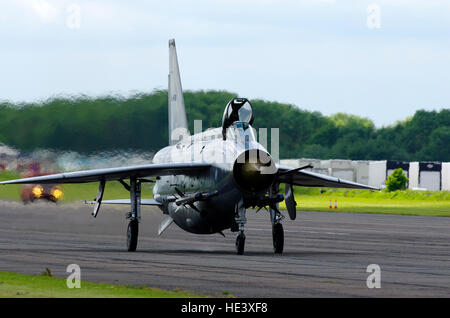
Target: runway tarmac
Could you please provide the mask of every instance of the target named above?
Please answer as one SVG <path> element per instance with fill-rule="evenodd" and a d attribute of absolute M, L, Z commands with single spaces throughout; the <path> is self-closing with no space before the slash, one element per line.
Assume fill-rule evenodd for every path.
<path fill-rule="evenodd" d="M 339 213 L 299 212 L 296 221 L 284 220 L 285 238 L 285 252 L 281 256 L 272 254 L 271 227 L 267 212 L 247 213 L 245 256 L 234 255 L 235 233 L 225 232 L 226 238 L 216 235 L 197 235 L 186 233 L 173 224 L 161 237 L 157 236 L 158 225 L 164 217 L 157 208 L 144 207 L 137 252 L 126 252 L 125 237 L 127 222 L 125 218 L 126 206 L 103 206 L 96 220 L 90 215 L 91 208 L 81 203 L 55 205 L 42 202 L 25 206 L 16 202 L 0 201 L 0 270 L 39 275 L 47 266 L 58 277 L 67 277 L 66 266 L 73 263 L 80 265 L 82 280 L 154 287 L 172 290 L 181 289 L 221 297 L 229 293 L 237 297 L 351 297 L 355 296 L 382 297 L 450 297 L 450 218 Z M 366 285 L 368 264 L 378 264 L 381 269 L 381 289 L 369 289 Z"/>

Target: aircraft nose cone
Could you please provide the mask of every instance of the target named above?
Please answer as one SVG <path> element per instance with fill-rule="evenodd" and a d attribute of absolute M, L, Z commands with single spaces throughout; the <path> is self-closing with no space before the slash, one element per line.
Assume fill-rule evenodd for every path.
<path fill-rule="evenodd" d="M 233 176 L 236 183 L 242 190 L 249 192 L 261 192 L 267 190 L 276 177 L 277 169 L 274 162 L 268 153 L 264 151 L 255 149 L 251 149 L 246 151 L 239 155 L 234 164 L 233 169 Z"/>

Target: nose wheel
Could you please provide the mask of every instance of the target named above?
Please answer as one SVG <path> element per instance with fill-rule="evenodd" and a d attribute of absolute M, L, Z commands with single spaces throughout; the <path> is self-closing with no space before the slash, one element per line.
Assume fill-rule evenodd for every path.
<path fill-rule="evenodd" d="M 282 254 L 284 246 L 284 232 L 283 227 L 281 223 L 277 223 L 273 225 L 272 230 L 273 241 L 274 253 L 278 254 Z"/>

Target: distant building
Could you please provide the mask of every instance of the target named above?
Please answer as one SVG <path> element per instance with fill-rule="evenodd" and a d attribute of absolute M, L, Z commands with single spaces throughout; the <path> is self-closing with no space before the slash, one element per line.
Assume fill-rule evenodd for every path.
<path fill-rule="evenodd" d="M 443 164 L 440 162 L 412 162 L 410 165 L 410 189 L 422 189 L 438 191 L 439 190 L 445 190 L 442 186 L 442 168 Z"/>
<path fill-rule="evenodd" d="M 450 162 L 444 162 L 446 163 L 442 163 L 441 177 L 442 179 L 441 183 L 442 187 L 441 189 L 446 191 L 450 191 Z"/>
<path fill-rule="evenodd" d="M 450 163 L 432 162 L 411 162 L 389 160 L 371 161 L 357 161 L 334 159 L 329 160 L 311 159 L 288 159 L 280 160 L 280 164 L 295 168 L 310 164 L 314 167 L 308 170 L 372 186 L 384 188 L 386 179 L 396 168 L 401 168 L 409 179 L 408 187 L 411 189 L 432 190 L 436 191 L 441 190 L 450 191 Z"/>

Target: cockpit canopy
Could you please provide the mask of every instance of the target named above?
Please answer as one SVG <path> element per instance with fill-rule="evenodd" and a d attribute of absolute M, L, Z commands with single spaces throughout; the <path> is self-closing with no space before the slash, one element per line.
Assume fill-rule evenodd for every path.
<path fill-rule="evenodd" d="M 233 123 L 237 122 L 241 122 L 246 123 L 250 126 L 253 122 L 254 118 L 253 113 L 253 109 L 250 102 L 245 98 L 233 98 L 227 105 L 224 112 L 222 121 L 223 135 L 224 141 L 226 138 L 226 131 Z"/>

